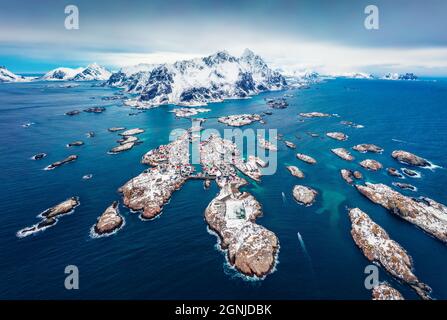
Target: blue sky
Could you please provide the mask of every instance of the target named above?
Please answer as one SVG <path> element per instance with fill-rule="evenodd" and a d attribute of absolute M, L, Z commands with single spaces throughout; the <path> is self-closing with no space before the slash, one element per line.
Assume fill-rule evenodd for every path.
<path fill-rule="evenodd" d="M 337 73 L 359 71 L 376 73 L 413 71 L 423 75 L 447 75 L 447 18 L 447 0 L 419 0 L 367 1 L 360 0 L 316 1 L 280 1 L 250 0 L 228 1 L 201 0 L 165 1 L 139 0 L 129 1 L 97 0 L 93 1 L 59 0 L 48 1 L 0 0 L 0 65 L 4 65 L 14 72 L 42 72 L 58 66 L 75 67 L 97 62 L 113 69 L 142 62 L 151 63 L 171 62 L 176 60 L 205 55 L 224 49 L 234 54 L 239 54 L 247 47 L 264 57 L 272 66 L 293 69 L 312 69 L 326 73 Z M 65 16 L 64 9 L 67 4 L 77 5 L 80 12 L 80 30 L 65 30 L 64 25 Z M 364 8 L 371 3 L 379 8 L 379 30 L 366 30 L 363 23 L 365 18 Z"/>

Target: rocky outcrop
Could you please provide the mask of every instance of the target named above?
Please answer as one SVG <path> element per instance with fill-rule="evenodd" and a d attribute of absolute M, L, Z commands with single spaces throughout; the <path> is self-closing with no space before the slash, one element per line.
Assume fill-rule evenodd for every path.
<path fill-rule="evenodd" d="M 410 177 L 419 177 L 420 175 L 420 173 L 416 171 L 410 169 L 404 168 L 402 168 L 402 172 L 406 175 Z"/>
<path fill-rule="evenodd" d="M 130 129 L 125 131 L 119 134 L 122 136 L 128 136 L 137 135 L 145 132 L 145 130 L 138 128 L 133 128 L 135 129 Z"/>
<path fill-rule="evenodd" d="M 340 141 L 344 141 L 348 139 L 348 136 L 345 134 L 341 132 L 329 132 L 325 135 L 333 139 Z"/>
<path fill-rule="evenodd" d="M 216 198 L 214 198 L 205 210 L 205 219 L 210 229 L 217 233 L 221 240 L 220 245 L 223 250 L 227 250 L 227 254 L 229 263 L 242 273 L 248 276 L 253 276 L 262 277 L 268 274 L 273 268 L 275 264 L 277 252 L 279 248 L 279 241 L 274 233 L 255 223 L 256 218 L 262 214 L 262 210 L 258 201 L 250 194 L 246 192 L 240 192 L 235 185 L 229 184 L 225 184 Z"/>
<path fill-rule="evenodd" d="M 39 217 L 41 217 L 41 221 L 38 223 L 30 227 L 27 227 L 17 232 L 17 237 L 25 237 L 36 232 L 43 230 L 57 223 L 59 217 L 71 213 L 80 203 L 78 197 L 72 197 L 40 213 Z"/>
<path fill-rule="evenodd" d="M 383 167 L 381 163 L 375 160 L 370 159 L 366 159 L 362 161 L 361 160 L 360 165 L 363 167 L 369 170 L 376 171 L 382 169 Z"/>
<path fill-rule="evenodd" d="M 299 116 L 306 118 L 316 118 L 327 117 L 331 117 L 331 115 L 326 113 L 316 112 L 311 112 L 307 113 L 300 113 Z"/>
<path fill-rule="evenodd" d="M 399 178 L 403 178 L 403 175 L 395 168 L 389 168 L 388 167 L 387 172 L 390 176 L 398 177 Z"/>
<path fill-rule="evenodd" d="M 294 166 L 287 166 L 287 168 L 292 175 L 298 178 L 304 178 L 304 174 L 298 167 Z"/>
<path fill-rule="evenodd" d="M 288 148 L 295 149 L 296 149 L 296 145 L 292 142 L 285 140 L 284 142 Z"/>
<path fill-rule="evenodd" d="M 82 111 L 89 113 L 101 113 L 107 110 L 106 109 L 105 107 L 92 107 L 88 108 Z"/>
<path fill-rule="evenodd" d="M 379 153 L 383 152 L 383 148 L 380 147 L 374 144 L 358 144 L 353 147 L 353 149 L 359 152 L 363 153 L 370 152 L 375 153 Z"/>
<path fill-rule="evenodd" d="M 429 294 L 431 290 L 430 287 L 420 281 L 412 272 L 413 267 L 411 258 L 399 244 L 390 238 L 386 231 L 377 224 L 364 212 L 357 208 L 349 210 L 349 215 L 352 225 L 351 234 L 356 244 L 362 251 L 366 258 L 370 261 L 379 264 L 393 276 L 412 287 L 422 299 L 430 299 Z"/>
<path fill-rule="evenodd" d="M 134 147 L 135 143 L 136 142 L 127 142 L 120 144 L 120 145 L 113 148 L 107 153 L 111 154 L 115 154 L 132 149 Z"/>
<path fill-rule="evenodd" d="M 120 228 L 123 224 L 124 221 L 122 217 L 119 213 L 118 206 L 118 202 L 114 201 L 103 213 L 98 219 L 94 227 L 95 234 L 102 235 L 109 234 Z"/>
<path fill-rule="evenodd" d="M 123 193 L 123 201 L 126 206 L 135 211 L 141 212 L 142 218 L 151 219 L 160 214 L 163 206 L 170 198 L 173 192 L 179 189 L 185 183 L 186 179 L 181 173 L 180 170 L 176 170 L 173 166 L 165 169 L 156 167 L 142 173 L 129 181 L 118 190 Z"/>
<path fill-rule="evenodd" d="M 419 227 L 436 238 L 447 244 L 447 207 L 440 203 L 426 197 L 414 198 L 405 196 L 383 184 L 377 184 L 367 183 L 364 185 L 357 185 L 356 189 L 373 202 L 382 206 L 394 214 L 411 223 Z"/>
<path fill-rule="evenodd" d="M 262 118 L 260 115 L 256 114 L 242 114 L 238 115 L 233 115 L 217 118 L 220 123 L 226 124 L 229 126 L 239 127 L 247 125 L 252 123 L 256 121 L 260 121 Z"/>
<path fill-rule="evenodd" d="M 407 183 L 394 182 L 392 183 L 393 185 L 405 190 L 417 191 L 417 188 L 416 187 L 412 185 Z"/>
<path fill-rule="evenodd" d="M 362 179 L 363 177 L 362 173 L 358 171 L 354 171 L 353 174 L 356 179 Z"/>
<path fill-rule="evenodd" d="M 82 141 L 74 141 L 69 143 L 68 142 L 67 147 L 80 146 L 84 145 L 84 142 Z"/>
<path fill-rule="evenodd" d="M 126 183 L 119 190 L 123 195 L 123 201 L 126 206 L 135 211 L 141 212 L 141 217 L 145 219 L 151 219 L 160 214 L 164 205 L 170 198 L 174 191 L 180 189 L 190 176 L 194 169 L 189 163 L 189 134 L 185 133 L 176 140 L 167 145 L 163 145 L 156 149 L 150 151 L 143 156 L 142 163 L 151 165 L 155 167 L 146 170 Z"/>
<path fill-rule="evenodd" d="M 300 185 L 295 185 L 293 189 L 293 196 L 296 201 L 301 204 L 308 206 L 312 205 L 315 200 L 315 199 L 318 194 L 318 192 L 313 189 L 306 186 Z"/>
<path fill-rule="evenodd" d="M 40 160 L 47 156 L 47 154 L 45 153 L 38 153 L 31 157 L 32 160 Z"/>
<path fill-rule="evenodd" d="M 427 160 L 420 157 L 409 152 L 401 150 L 396 150 L 392 152 L 391 156 L 395 159 L 403 163 L 414 166 L 418 166 L 423 167 L 432 165 L 427 161 Z"/>
<path fill-rule="evenodd" d="M 353 184 L 354 180 L 354 178 L 357 179 L 361 179 L 363 178 L 362 174 L 358 171 L 354 171 L 346 169 L 341 169 L 340 172 L 341 175 L 344 180 L 349 184 Z"/>
<path fill-rule="evenodd" d="M 109 133 L 110 132 L 114 132 L 121 131 L 127 129 L 124 127 L 112 127 L 108 128 Z"/>
<path fill-rule="evenodd" d="M 73 111 L 69 111 L 65 113 L 65 115 L 72 116 L 79 115 L 80 113 L 80 111 L 78 110 L 71 110 Z"/>
<path fill-rule="evenodd" d="M 390 286 L 388 283 L 384 282 L 385 283 L 381 283 L 373 288 L 372 293 L 372 300 L 404 300 L 404 298 L 399 291 Z"/>
<path fill-rule="evenodd" d="M 315 164 L 318 162 L 315 159 L 310 156 L 309 156 L 301 153 L 297 153 L 296 156 L 298 159 L 309 164 Z"/>
<path fill-rule="evenodd" d="M 78 156 L 76 155 L 71 155 L 66 158 L 60 161 L 55 162 L 51 164 L 44 169 L 48 170 L 52 170 L 64 164 L 77 160 Z"/>
<path fill-rule="evenodd" d="M 121 139 L 117 140 L 118 143 L 122 145 L 124 144 L 131 143 L 137 143 L 139 141 L 137 137 L 133 136 L 123 136 Z"/>
<path fill-rule="evenodd" d="M 350 153 L 349 151 L 343 148 L 336 148 L 330 150 L 339 157 L 343 159 L 344 160 L 349 161 L 353 161 L 354 159 L 354 158 Z"/>

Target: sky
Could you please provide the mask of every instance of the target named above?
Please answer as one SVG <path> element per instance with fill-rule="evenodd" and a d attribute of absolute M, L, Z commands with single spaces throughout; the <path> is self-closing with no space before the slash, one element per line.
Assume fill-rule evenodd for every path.
<path fill-rule="evenodd" d="M 162 63 L 208 55 L 220 50 L 226 50 L 233 55 L 240 55 L 245 48 L 249 48 L 264 58 L 269 65 L 286 70 L 301 70 L 308 69 L 327 74 L 337 74 L 347 72 L 367 72 L 379 75 L 389 72 L 414 72 L 420 75 L 433 76 L 447 76 L 447 4 L 446 0 L 279 0 L 126 0 L 97 0 L 93 1 L 55 0 L 26 1 L 22 0 L 0 0 L 0 64 L 17 73 L 44 72 L 59 66 L 76 67 L 96 62 L 114 70 L 124 66 L 142 63 Z M 369 30 L 364 27 L 365 7 L 372 4 L 379 8 L 379 30 Z M 67 30 L 64 25 L 66 15 L 64 8 L 70 4 L 79 7 L 79 30 Z"/>

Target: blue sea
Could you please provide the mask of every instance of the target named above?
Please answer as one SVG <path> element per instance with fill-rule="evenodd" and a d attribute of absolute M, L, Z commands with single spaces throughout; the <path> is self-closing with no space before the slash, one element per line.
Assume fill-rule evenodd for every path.
<path fill-rule="evenodd" d="M 176 128 L 189 128 L 190 119 L 178 119 L 170 112 L 175 106 L 162 106 L 129 117 L 131 110 L 119 101 L 102 101 L 101 97 L 111 96 L 120 90 L 84 83 L 72 88 L 60 88 L 58 83 L 41 82 L 0 84 L 0 299 L 371 299 L 371 292 L 365 288 L 365 267 L 370 264 L 353 242 L 346 208 L 359 207 L 384 228 L 413 258 L 416 276 L 433 288 L 432 296 L 436 299 L 447 299 L 447 246 L 366 199 L 340 178 L 340 168 L 360 169 L 367 181 L 391 185 L 393 179 L 384 171 L 366 172 L 357 163 L 368 157 L 380 161 L 386 167 L 404 167 L 389 156 L 394 149 L 403 149 L 424 157 L 440 168 L 420 170 L 421 178 L 406 178 L 405 182 L 415 185 L 419 191 L 400 191 L 408 195 L 425 195 L 447 205 L 447 160 L 447 80 L 397 81 L 337 79 L 314 85 L 309 89 L 265 93 L 245 100 L 233 100 L 210 104 L 211 112 L 198 115 L 211 118 L 203 124 L 205 128 L 226 129 L 215 117 L 243 113 L 259 113 L 268 110 L 264 99 L 291 94 L 288 109 L 273 110 L 273 115 L 265 117 L 267 124 L 254 123 L 246 128 L 272 128 L 297 145 L 297 150 L 288 149 L 280 140 L 277 172 L 245 187 L 261 202 L 264 215 L 256 221 L 275 233 L 280 241 L 279 261 L 274 271 L 263 280 L 247 280 L 227 265 L 224 253 L 218 249 L 216 236 L 208 232 L 203 214 L 206 207 L 219 190 L 215 185 L 205 191 L 201 181 L 188 181 L 171 199 L 157 220 L 144 221 L 120 204 L 120 211 L 125 219 L 125 226 L 111 237 L 92 238 L 89 231 L 99 215 L 115 200 L 123 201 L 117 189 L 146 168 L 139 160 L 145 152 L 169 141 L 169 133 Z M 73 214 L 62 217 L 54 227 L 24 238 L 17 238 L 16 231 L 39 222 L 36 215 L 71 196 L 79 196 L 81 204 Z M 147 130 L 140 136 L 143 143 L 126 152 L 115 155 L 106 154 L 120 137 L 106 129 L 113 126 L 138 127 Z M 330 149 L 339 146 L 349 148 L 358 143 L 373 143 L 385 148 L 383 154 L 360 154 L 353 151 L 356 161 L 349 163 L 331 154 Z M 319 191 L 317 201 L 310 207 L 299 206 L 291 197 L 294 184 L 304 184 Z M 79 270 L 79 290 L 65 290 L 66 265 L 76 265 Z M 389 282 L 408 299 L 418 299 L 414 292 L 379 269 L 380 280 Z M 299 122 L 298 112 L 320 111 L 341 116 Z M 72 118 L 63 114 L 69 110 L 105 105 L 106 111 L 101 114 L 82 113 Z M 43 170 L 46 165 L 76 153 L 78 160 L 51 171 Z M 342 131 L 349 135 L 348 141 L 340 142 L 323 136 L 327 131 Z M 319 164 L 311 166 L 296 159 L 295 152 L 302 152 L 316 158 Z M 297 165 L 307 176 L 302 180 L 292 177 L 285 165 Z M 358 129 L 340 125 L 342 119 L 365 125 Z M 83 139 L 85 146 L 67 148 L 66 143 Z M 29 158 L 40 151 L 49 155 L 39 162 Z M 319 139 L 306 135 L 308 131 L 320 133 Z M 94 174 L 91 180 L 82 180 L 84 174 Z M 86 138 L 85 133 L 95 131 L 96 137 Z M 26 123 L 34 123 L 28 127 L 21 127 Z"/>

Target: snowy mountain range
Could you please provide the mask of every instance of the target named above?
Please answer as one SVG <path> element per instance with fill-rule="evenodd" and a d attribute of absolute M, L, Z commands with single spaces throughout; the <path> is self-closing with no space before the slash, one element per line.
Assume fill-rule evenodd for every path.
<path fill-rule="evenodd" d="M 5 67 L 4 66 L 0 66 L 0 83 L 3 82 L 23 82 L 28 81 L 31 79 L 21 76 L 17 75 L 10 71 Z"/>
<path fill-rule="evenodd" d="M 283 89 L 287 87 L 286 80 L 280 73 L 269 68 L 261 57 L 246 49 L 240 58 L 233 56 L 225 51 L 221 51 L 206 57 L 189 60 L 178 61 L 172 64 L 160 64 L 156 65 L 146 64 L 121 69 L 119 72 L 113 74 L 106 83 L 111 86 L 124 88 L 127 92 L 139 94 L 137 98 L 126 103 L 130 105 L 140 107 L 151 107 L 169 103 L 183 105 L 203 105 L 209 102 L 217 102 L 233 98 L 245 98 L 266 91 Z"/>
<path fill-rule="evenodd" d="M 93 63 L 84 68 L 82 67 L 74 69 L 72 68 L 65 68 L 63 67 L 54 69 L 50 71 L 40 78 L 39 80 L 56 81 L 65 81 L 69 80 L 78 81 L 86 81 L 99 80 L 104 81 L 109 79 L 112 73 L 105 68 L 95 63 Z"/>

